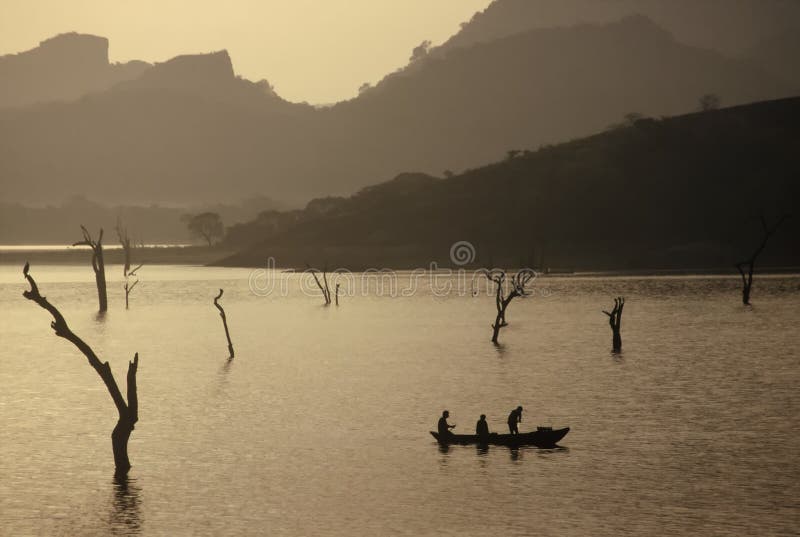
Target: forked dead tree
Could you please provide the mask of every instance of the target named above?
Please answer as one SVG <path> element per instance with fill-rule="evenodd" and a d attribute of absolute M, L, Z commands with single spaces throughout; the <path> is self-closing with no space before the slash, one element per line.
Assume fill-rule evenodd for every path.
<path fill-rule="evenodd" d="M 313 269 L 306 263 L 307 270 L 311 273 L 314 278 L 316 283 L 322 292 L 325 303 L 325 305 L 331 305 L 331 295 L 326 274 L 326 270 L 322 271 L 324 286 L 317 275 L 318 269 Z M 337 306 L 338 304 L 338 287 L 337 289 Z"/>
<path fill-rule="evenodd" d="M 762 214 L 760 221 L 762 226 L 763 234 L 762 241 L 750 257 L 745 261 L 740 262 L 735 265 L 741 276 L 743 285 L 742 294 L 742 300 L 744 305 L 750 305 L 750 295 L 752 286 L 756 260 L 765 248 L 770 237 L 776 232 L 778 228 L 789 216 L 784 214 L 773 226 L 768 226 L 766 220 Z"/>
<path fill-rule="evenodd" d="M 612 330 L 612 346 L 613 352 L 617 353 L 621 351 L 622 342 L 621 341 L 621 318 L 624 305 L 625 302 L 623 297 L 618 297 L 614 299 L 614 307 L 611 312 L 603 310 L 603 313 L 609 317 L 609 324 Z"/>
<path fill-rule="evenodd" d="M 525 287 L 534 279 L 536 275 L 535 271 L 528 269 L 521 270 L 515 274 L 511 280 L 507 295 L 505 291 L 506 274 L 504 270 L 495 269 L 484 271 L 485 276 L 496 285 L 496 302 L 497 314 L 495 322 L 492 325 L 493 331 L 492 342 L 497 344 L 500 330 L 502 327 L 507 326 L 506 317 L 506 311 L 508 306 L 514 298 L 526 295 Z"/>
<path fill-rule="evenodd" d="M 57 336 L 66 339 L 75 345 L 84 355 L 103 381 L 107 388 L 118 411 L 119 416 L 118 421 L 111 434 L 116 475 L 126 475 L 131 466 L 128 455 L 127 447 L 129 438 L 138 420 L 138 403 L 136 377 L 138 366 L 138 353 L 135 354 L 133 361 L 129 362 L 127 376 L 127 403 L 115 380 L 108 362 L 101 362 L 92 349 L 81 339 L 71 331 L 59 310 L 40 294 L 37 284 L 29 272 L 30 265 L 26 262 L 23 273 L 30 286 L 30 290 L 24 292 L 23 296 L 27 299 L 33 301 L 52 315 L 53 319 L 51 326 Z"/>
<path fill-rule="evenodd" d="M 132 252 L 135 246 L 129 237 L 127 229 L 122 227 L 118 219 L 116 228 L 118 239 L 122 247 L 124 256 L 123 273 L 125 280 L 124 285 L 126 310 L 129 308 L 129 296 L 135 286 L 140 282 L 137 278 L 131 283 L 130 279 L 135 277 L 136 273 L 143 266 L 143 262 L 131 270 L 131 262 Z"/>
<path fill-rule="evenodd" d="M 214 299 L 214 304 L 219 311 L 221 316 L 227 340 L 230 359 L 234 358 L 234 350 L 229 333 L 228 325 L 227 324 L 226 315 L 224 310 L 218 301 L 223 295 L 223 289 L 219 289 L 219 293 Z"/>
<path fill-rule="evenodd" d="M 103 230 L 101 227 L 97 241 L 94 241 L 91 235 L 84 225 L 80 225 L 85 240 L 73 243 L 73 246 L 85 245 L 90 247 L 92 251 L 92 267 L 95 274 L 97 290 L 98 290 L 99 310 L 101 312 L 107 311 L 107 297 L 105 273 L 103 250 L 102 242 L 103 236 Z"/>

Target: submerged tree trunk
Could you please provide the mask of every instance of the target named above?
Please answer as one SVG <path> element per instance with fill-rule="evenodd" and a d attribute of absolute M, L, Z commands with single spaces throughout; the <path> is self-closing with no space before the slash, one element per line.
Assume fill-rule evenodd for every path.
<path fill-rule="evenodd" d="M 742 298 L 743 304 L 749 306 L 756 260 L 765 248 L 770 237 L 775 233 L 778 228 L 789 216 L 784 214 L 772 227 L 768 226 L 764 216 L 760 217 L 763 233 L 762 241 L 750 257 L 745 261 L 740 262 L 735 265 L 741 276 L 742 280 Z"/>
<path fill-rule="evenodd" d="M 617 297 L 614 301 L 615 305 L 611 312 L 603 310 L 603 311 L 609 318 L 609 324 L 612 330 L 612 351 L 616 353 L 621 352 L 622 343 L 621 336 L 621 317 L 625 301 L 623 297 Z"/>
<path fill-rule="evenodd" d="M 136 272 L 143 266 L 143 263 L 138 265 L 135 269 L 131 269 L 131 263 L 132 253 L 134 246 L 131 242 L 126 228 L 123 228 L 118 220 L 116 229 L 119 241 L 122 247 L 124 256 L 123 273 L 125 281 L 123 286 L 125 294 L 125 303 L 126 309 L 129 309 L 129 297 L 131 292 L 139 281 L 138 278 L 131 283 L 131 278 L 135 276 Z"/>
<path fill-rule="evenodd" d="M 103 235 L 103 228 L 100 229 L 98 240 L 94 241 L 85 226 L 80 225 L 85 240 L 74 243 L 73 246 L 84 245 L 89 246 L 92 251 L 92 267 L 95 274 L 99 305 L 99 311 L 103 312 L 107 311 L 107 295 L 104 260 L 102 243 Z"/>
<path fill-rule="evenodd" d="M 514 298 L 525 294 L 525 287 L 536 275 L 534 271 L 530 269 L 523 269 L 515 274 L 511 281 L 511 288 L 507 296 L 504 296 L 504 291 L 503 287 L 506 279 L 506 274 L 503 270 L 485 271 L 485 277 L 496 284 L 496 293 L 495 300 L 497 312 L 496 319 L 492 325 L 493 333 L 491 341 L 498 345 L 500 329 L 507 326 L 506 317 L 506 311 L 509 305 Z"/>
<path fill-rule="evenodd" d="M 128 455 L 128 441 L 138 419 L 138 400 L 136 380 L 136 375 L 138 367 L 138 353 L 135 354 L 133 362 L 129 363 L 129 367 L 127 375 L 127 395 L 128 399 L 127 412 L 120 414 L 118 421 L 112 432 L 112 445 L 115 463 L 116 473 L 120 475 L 126 475 L 131 466 Z"/>
<path fill-rule="evenodd" d="M 128 440 L 138 420 L 138 400 L 136 378 L 138 367 L 138 353 L 135 354 L 133 361 L 129 362 L 127 377 L 127 403 L 121 393 L 115 380 L 108 362 L 101 362 L 92 349 L 81 339 L 70 330 L 62 314 L 45 297 L 41 296 L 37 284 L 29 272 L 29 264 L 26 263 L 23 273 L 31 288 L 23 293 L 24 298 L 33 301 L 51 314 L 54 320 L 51 325 L 56 335 L 68 340 L 81 351 L 101 378 L 106 386 L 118 411 L 118 421 L 112 432 L 112 449 L 114 458 L 116 475 L 125 475 L 131 467 L 127 450 Z"/>
<path fill-rule="evenodd" d="M 230 359 L 234 358 L 235 354 L 231 339 L 229 333 L 225 312 L 221 305 L 217 301 L 222 297 L 223 293 L 223 289 L 219 289 L 219 294 L 214 299 L 214 304 L 219 311 L 221 316 L 228 345 L 229 355 Z"/>
<path fill-rule="evenodd" d="M 324 287 L 320 281 L 317 275 L 317 269 L 313 269 L 306 263 L 307 270 L 311 273 L 314 278 L 317 285 L 320 289 L 323 295 L 323 297 L 326 306 L 331 304 L 331 295 L 330 290 L 328 284 L 326 273 L 326 269 L 322 271 L 324 283 Z M 338 286 L 337 288 L 337 306 L 338 304 Z"/>
<path fill-rule="evenodd" d="M 742 299 L 743 305 L 750 305 L 750 296 L 752 285 L 754 268 L 754 264 L 740 263 L 736 265 L 736 266 L 742 278 Z M 746 275 L 744 267 L 749 264 L 748 270 Z"/>
<path fill-rule="evenodd" d="M 495 322 L 492 324 L 493 332 L 491 341 L 496 344 L 498 343 L 499 334 L 501 328 L 507 325 L 503 318 L 504 311 L 498 311 Z"/>

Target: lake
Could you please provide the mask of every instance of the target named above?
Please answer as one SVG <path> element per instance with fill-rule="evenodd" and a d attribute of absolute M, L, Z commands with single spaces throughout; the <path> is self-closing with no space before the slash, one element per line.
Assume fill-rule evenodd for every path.
<path fill-rule="evenodd" d="M 271 291 L 261 274 L 245 269 L 145 265 L 126 312 L 118 265 L 108 267 L 110 311 L 100 318 L 90 266 L 32 266 L 42 294 L 61 310 L 73 331 L 89 343 L 123 385 L 128 361 L 139 352 L 139 421 L 128 445 L 133 467 L 126 485 L 114 481 L 110 437 L 117 413 L 101 380 L 72 344 L 52 334 L 49 314 L 20 295 L 27 288 L 19 266 L 0 265 L 0 535 L 127 535 L 496 535 L 589 536 L 650 535 L 795 535 L 800 521 L 800 329 L 800 276 L 757 276 L 750 309 L 742 306 L 738 276 L 626 277 L 608 275 L 544 277 L 536 281 L 531 296 L 511 302 L 498 348 L 490 343 L 495 300 L 471 284 L 462 289 L 457 275 L 444 276 L 431 286 L 425 276 L 409 273 L 376 276 L 361 292 L 344 284 L 339 306 L 324 306 L 303 275 L 284 275 Z M 479 414 L 486 413 L 491 429 L 503 432 L 509 410 L 524 405 L 522 431 L 541 425 L 572 428 L 559 449 L 439 447 L 428 433 L 446 408 L 458 432 L 472 432 Z M 621 355 L 613 355 L 606 315 L 617 295 L 625 296 Z M 212 301 L 220 287 L 237 357 L 229 362 L 222 324 Z"/>

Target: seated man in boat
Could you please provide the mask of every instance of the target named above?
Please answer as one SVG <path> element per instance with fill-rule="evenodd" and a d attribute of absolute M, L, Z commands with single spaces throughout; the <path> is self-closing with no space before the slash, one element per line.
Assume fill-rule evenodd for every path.
<path fill-rule="evenodd" d="M 512 410 L 508 417 L 508 424 L 509 430 L 512 435 L 519 434 L 518 427 L 518 423 L 520 423 L 523 409 L 523 407 L 519 405 L 516 409 Z"/>
<path fill-rule="evenodd" d="M 478 438 L 482 440 L 488 438 L 489 434 L 489 429 L 485 414 L 481 414 L 480 418 L 476 424 L 476 434 Z"/>
<path fill-rule="evenodd" d="M 448 425 L 447 419 L 449 416 L 449 411 L 444 410 L 438 422 L 438 430 L 439 438 L 443 439 L 447 438 L 450 434 L 450 429 L 455 428 L 457 425 Z"/>

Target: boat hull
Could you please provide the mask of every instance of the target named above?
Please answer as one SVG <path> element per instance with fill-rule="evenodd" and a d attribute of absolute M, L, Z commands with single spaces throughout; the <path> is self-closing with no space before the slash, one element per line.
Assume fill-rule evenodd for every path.
<path fill-rule="evenodd" d="M 481 438 L 476 435 L 468 435 L 450 434 L 444 439 L 440 438 L 439 433 L 432 431 L 430 433 L 440 444 L 456 444 L 467 445 L 471 444 L 486 445 L 506 445 L 510 446 L 531 445 L 538 447 L 555 447 L 560 440 L 564 438 L 570 429 L 568 427 L 560 429 L 541 429 L 536 431 L 514 435 L 493 433 Z"/>

